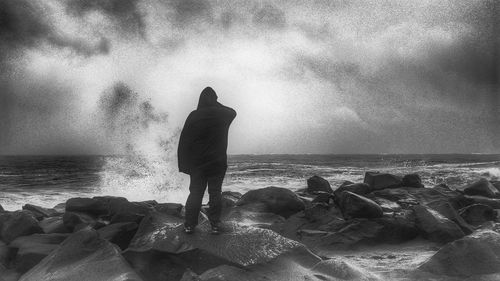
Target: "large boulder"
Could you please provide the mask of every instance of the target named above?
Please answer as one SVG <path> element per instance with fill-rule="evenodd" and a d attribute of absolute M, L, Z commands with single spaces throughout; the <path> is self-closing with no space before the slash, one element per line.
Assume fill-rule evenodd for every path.
<path fill-rule="evenodd" d="M 482 230 L 446 245 L 442 248 L 428 260 L 419 267 L 420 270 L 439 275 L 455 276 L 460 278 L 489 274 L 500 273 L 500 234 L 490 230 Z M 475 279 L 466 279 L 469 280 L 484 280 L 480 278 Z M 497 279 L 483 279 L 486 280 L 499 280 Z"/>
<path fill-rule="evenodd" d="M 105 240 L 99 237 L 96 231 L 89 228 L 86 228 L 73 234 L 69 237 L 58 247 L 53 251 L 38 264 L 22 276 L 19 281 L 85 281 L 89 280 L 98 281 L 138 281 L 142 280 L 128 264 L 120 254 L 120 250 Z"/>
<path fill-rule="evenodd" d="M 340 197 L 340 195 L 343 191 L 347 191 L 360 195 L 365 195 L 371 192 L 372 190 L 370 186 L 368 184 L 364 183 L 353 183 L 351 184 L 343 184 L 338 187 L 334 192 L 335 198 L 337 202 Z"/>
<path fill-rule="evenodd" d="M 500 191 L 486 179 L 483 178 L 473 183 L 461 188 L 462 191 L 467 195 L 477 195 L 492 198 L 496 198 L 500 197 Z"/>
<path fill-rule="evenodd" d="M 190 235 L 183 233 L 182 219 L 157 212 L 151 212 L 142 222 L 129 247 L 124 254 L 128 261 L 148 280 L 154 281 L 161 280 L 179 280 L 188 268 L 197 274 L 201 274 L 209 269 L 224 265 L 244 268 L 256 272 L 261 272 L 265 269 L 270 275 L 285 268 L 271 265 L 281 258 L 291 258 L 299 264 L 311 267 L 321 260 L 305 248 L 301 243 L 282 237 L 274 231 L 247 226 L 243 226 L 237 223 L 229 222 L 223 222 L 222 233 L 218 235 L 211 235 L 209 222 L 205 222 L 197 226 L 195 233 Z M 287 280 L 283 272 L 283 277 L 274 280 Z M 232 275 L 232 280 L 239 279 Z M 257 269 L 261 264 L 265 267 Z"/>
<path fill-rule="evenodd" d="M 416 219 L 417 226 L 419 229 L 423 237 L 431 241 L 439 243 L 445 243 L 453 241 L 465 236 L 465 235 L 461 228 L 455 223 L 431 208 L 420 205 L 417 205 L 412 208 L 414 212 Z"/>
<path fill-rule="evenodd" d="M 99 200 L 92 198 L 72 198 L 68 200 L 67 199 L 65 207 L 66 212 L 70 211 L 71 212 L 77 212 L 86 213 L 94 215 L 104 215 L 108 213 L 108 208 L 105 203 Z"/>
<path fill-rule="evenodd" d="M 153 207 L 155 211 L 169 215 L 180 217 L 183 217 L 182 213 L 183 207 L 183 205 L 178 203 L 159 203 Z"/>
<path fill-rule="evenodd" d="M 405 214 L 398 216 L 394 216 L 371 219 L 354 219 L 346 222 L 342 225 L 335 227 L 330 230 L 323 228 L 323 230 L 307 229 L 303 228 L 298 230 L 298 240 L 300 241 L 320 254 L 324 251 L 337 250 L 353 250 L 363 246 L 370 246 L 384 244 L 397 244 L 411 240 L 417 237 L 419 233 L 412 218 Z"/>
<path fill-rule="evenodd" d="M 29 212 L 25 211 L 18 211 L 14 212 L 6 212 L 0 214 L 0 239 L 8 243 L 12 241 L 18 237 L 23 236 L 29 235 L 37 233 L 42 233 L 43 231 L 38 224 L 38 220 Z"/>
<path fill-rule="evenodd" d="M 23 236 L 17 238 L 9 244 L 9 248 L 12 253 L 15 253 L 15 257 L 12 262 L 17 272 L 24 273 L 33 267 L 54 250 L 70 235 L 68 234 L 34 234 L 29 236 Z"/>
<path fill-rule="evenodd" d="M 365 197 L 348 191 L 344 191 L 340 196 L 340 200 L 339 205 L 343 215 L 345 219 L 354 218 L 375 218 L 382 217 L 383 213 L 382 208 L 378 204 L 371 200 Z"/>
<path fill-rule="evenodd" d="M 334 280 L 352 280 L 367 281 L 382 280 L 380 277 L 370 272 L 365 269 L 350 262 L 340 257 L 335 257 L 320 262 L 313 267 L 312 270 L 332 277 L 337 278 Z"/>
<path fill-rule="evenodd" d="M 459 192 L 449 189 L 447 186 L 439 185 L 431 188 L 417 188 L 405 187 L 377 190 L 366 195 L 367 198 L 373 199 L 379 197 L 398 203 L 402 208 L 408 209 L 415 205 L 421 204 L 424 205 L 436 201 L 449 201 L 455 205 L 463 204 L 459 197 L 464 197 Z"/>
<path fill-rule="evenodd" d="M 43 229 L 43 232 L 47 234 L 56 233 L 68 233 L 72 231 L 64 225 L 63 218 L 58 216 L 59 217 L 50 217 L 46 218 L 39 222 L 39 226 Z"/>
<path fill-rule="evenodd" d="M 497 219 L 497 213 L 494 209 L 489 206 L 481 204 L 474 204 L 464 208 L 459 211 L 460 214 L 467 223 L 477 226 L 489 221 L 493 221 Z"/>
<path fill-rule="evenodd" d="M 30 211 L 38 220 L 49 217 L 58 215 L 61 214 L 54 209 L 51 209 L 45 208 L 38 206 L 30 204 L 26 204 L 21 208 L 24 210 Z"/>
<path fill-rule="evenodd" d="M 121 223 L 117 223 L 108 225 L 98 229 L 98 233 L 100 237 L 110 242 L 115 244 L 120 247 L 120 249 L 124 250 L 127 248 L 136 232 L 137 232 L 138 226 L 135 222 L 125 222 Z"/>
<path fill-rule="evenodd" d="M 222 219 L 224 221 L 235 222 L 241 225 L 270 229 L 272 225 L 282 223 L 285 219 L 281 216 L 274 213 L 268 212 L 266 207 L 263 205 L 244 205 L 242 206 L 238 206 L 231 208 L 223 214 Z"/>
<path fill-rule="evenodd" d="M 242 266 L 269 261 L 277 256 L 296 249 L 301 249 L 305 247 L 298 242 L 285 238 L 273 231 L 249 226 L 242 226 L 238 223 L 226 222 L 223 225 L 222 234 L 214 236 L 210 234 L 210 226 L 208 222 L 204 222 L 198 226 L 194 235 L 186 235 L 183 231 L 183 220 L 157 212 L 151 212 L 141 223 L 137 232 L 129 246 L 128 251 L 132 251 L 141 252 L 150 250 L 154 250 L 176 254 L 182 253 L 194 249 L 199 249 L 207 252 L 231 262 Z"/>
<path fill-rule="evenodd" d="M 402 180 L 402 185 L 406 187 L 423 188 L 424 186 L 420 177 L 418 174 L 407 174 L 409 175 L 405 175 Z"/>
<path fill-rule="evenodd" d="M 364 183 L 368 184 L 373 190 L 378 190 L 382 189 L 391 188 L 401 187 L 402 185 L 402 181 L 400 177 L 391 174 L 375 172 L 366 172 L 364 178 Z"/>
<path fill-rule="evenodd" d="M 464 220 L 448 201 L 444 201 L 438 200 L 439 201 L 434 201 L 427 204 L 426 206 L 436 211 L 448 219 L 456 223 L 462 230 L 466 235 L 471 234 L 474 230 L 472 226 Z"/>
<path fill-rule="evenodd" d="M 221 204 L 223 209 L 234 207 L 238 201 L 242 196 L 242 194 L 238 192 L 226 191 L 225 191 L 221 193 Z"/>
<path fill-rule="evenodd" d="M 110 220 L 111 223 L 130 222 L 134 222 L 138 224 L 151 210 L 158 205 L 156 201 L 134 202 L 130 202 L 126 199 L 122 197 L 116 197 L 107 196 L 103 197 L 94 197 L 93 199 L 98 201 L 104 204 L 107 208 L 107 216 Z M 176 204 L 176 209 L 179 206 Z"/>
<path fill-rule="evenodd" d="M 500 199 L 490 198 L 482 196 L 471 196 L 465 195 L 464 198 L 468 200 L 470 204 L 467 205 L 480 204 L 481 204 L 489 206 L 494 209 L 500 209 Z"/>
<path fill-rule="evenodd" d="M 319 176 L 315 175 L 307 179 L 307 187 L 306 191 L 310 193 L 321 192 L 325 192 L 332 193 L 333 191 L 329 182 L 325 179 Z"/>
<path fill-rule="evenodd" d="M 71 212 L 67 211 L 63 216 L 63 223 L 66 228 L 72 232 L 83 228 L 87 226 L 93 227 L 94 228 L 98 228 L 102 226 L 103 226 L 103 224 L 97 221 L 98 220 L 94 217 L 85 213 L 79 212 Z"/>
<path fill-rule="evenodd" d="M 260 189 L 252 190 L 244 194 L 241 198 L 237 203 L 238 207 L 239 206 L 250 204 L 262 204 L 268 212 L 271 212 L 282 216 L 286 218 L 304 209 L 305 205 L 303 201 L 293 192 L 289 189 L 271 186 L 272 187 L 268 187 Z"/>

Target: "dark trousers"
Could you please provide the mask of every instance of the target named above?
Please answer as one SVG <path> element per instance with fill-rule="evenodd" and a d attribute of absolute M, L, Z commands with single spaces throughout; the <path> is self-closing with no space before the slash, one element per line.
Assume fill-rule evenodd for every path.
<path fill-rule="evenodd" d="M 225 175 L 225 171 L 220 173 L 207 175 L 202 172 L 195 172 L 190 175 L 190 184 L 189 189 L 190 193 L 187 200 L 185 208 L 185 225 L 193 227 L 198 224 L 198 218 L 201 207 L 204 194 L 208 184 L 209 202 L 209 208 L 207 212 L 207 216 L 212 224 L 220 222 L 221 210 L 221 189 L 223 180 Z"/>

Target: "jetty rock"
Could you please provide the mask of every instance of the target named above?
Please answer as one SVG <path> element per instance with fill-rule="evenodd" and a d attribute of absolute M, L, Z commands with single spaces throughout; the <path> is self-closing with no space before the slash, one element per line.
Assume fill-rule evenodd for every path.
<path fill-rule="evenodd" d="M 348 191 L 345 191 L 340 194 L 339 205 L 343 215 L 345 219 L 354 218 L 378 218 L 383 216 L 383 212 L 381 207 L 375 202 L 365 197 Z"/>
<path fill-rule="evenodd" d="M 491 230 L 480 230 L 480 231 L 450 243 L 441 248 L 440 250 L 418 268 L 419 270 L 432 273 L 436 275 L 441 275 L 454 276 L 463 278 L 467 277 L 476 276 L 477 278 L 467 280 L 500 280 L 500 234 Z M 489 279 L 483 279 L 478 276 L 483 275 L 490 275 L 497 274 L 496 278 L 491 276 Z"/>
<path fill-rule="evenodd" d="M 306 191 L 309 193 L 322 192 L 334 193 L 329 182 L 325 179 L 319 176 L 315 175 L 307 179 L 307 187 Z"/>
<path fill-rule="evenodd" d="M 366 172 L 364 178 L 364 183 L 368 184 L 373 190 L 377 190 L 389 188 L 401 187 L 403 183 L 401 178 L 397 176 L 391 174 L 375 172 Z"/>
<path fill-rule="evenodd" d="M 335 280 L 334 275 L 342 274 L 338 264 L 322 264 L 322 259 L 313 253 L 302 243 L 286 238 L 271 230 L 242 225 L 233 221 L 227 221 L 222 224 L 222 232 L 218 235 L 210 235 L 210 226 L 207 220 L 198 225 L 194 234 L 187 234 L 183 232 L 183 222 L 180 218 L 157 212 L 151 212 L 142 222 L 128 249 L 123 254 L 127 260 L 144 280 L 150 281 L 171 280 L 219 280 L 325 280 Z M 353 269 L 352 274 L 358 276 L 365 276 L 365 272 L 359 272 Z"/>
<path fill-rule="evenodd" d="M 38 225 L 38 221 L 32 213 L 28 211 L 17 211 L 13 212 L 6 212 L 0 213 L 0 239 L 5 242 L 9 243 L 18 237 L 23 236 L 29 235 L 37 233 L 43 233 L 42 228 Z"/>
<path fill-rule="evenodd" d="M 483 204 L 474 204 L 464 208 L 459 211 L 460 214 L 466 222 L 472 225 L 477 226 L 489 221 L 495 221 L 498 216 L 497 212 L 491 207 Z"/>
<path fill-rule="evenodd" d="M 454 222 L 450 220 L 438 212 L 428 207 L 417 205 L 412 208 L 414 212 L 416 218 L 417 226 L 421 232 L 423 237 L 429 240 L 434 242 L 443 243 L 450 242 L 465 236 L 465 234 L 459 226 Z"/>
<path fill-rule="evenodd" d="M 487 179 L 483 178 L 473 183 L 460 188 L 466 195 L 477 195 L 486 197 L 491 198 L 500 198 L 500 191 L 490 182 Z"/>
<path fill-rule="evenodd" d="M 243 195 L 236 205 L 239 206 L 250 204 L 260 204 L 268 211 L 284 217 L 286 218 L 300 211 L 305 209 L 305 203 L 292 191 L 285 188 L 272 186 L 264 188 L 249 191 Z"/>
<path fill-rule="evenodd" d="M 20 277 L 19 281 L 86 281 L 90 280 L 95 281 L 142 281 L 143 279 L 139 277 L 121 255 L 119 248 L 99 237 L 98 233 L 94 229 L 86 228 L 72 234 L 53 251 L 33 268 Z"/>

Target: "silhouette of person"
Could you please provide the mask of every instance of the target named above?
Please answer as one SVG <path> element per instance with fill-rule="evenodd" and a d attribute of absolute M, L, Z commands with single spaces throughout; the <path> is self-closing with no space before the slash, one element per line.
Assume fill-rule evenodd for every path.
<path fill-rule="evenodd" d="M 213 234 L 219 233 L 221 210 L 221 187 L 227 168 L 227 147 L 229 126 L 237 114 L 234 110 L 219 103 L 215 92 L 211 87 L 207 87 L 201 92 L 197 109 L 191 112 L 187 118 L 180 136 L 178 151 L 178 163 L 179 171 L 190 175 L 189 195 L 185 207 L 185 218 L 184 229 L 186 233 L 193 233 L 198 222 L 198 218 L 201 207 L 203 196 L 208 184 L 209 202 L 209 208 L 207 212 Z"/>

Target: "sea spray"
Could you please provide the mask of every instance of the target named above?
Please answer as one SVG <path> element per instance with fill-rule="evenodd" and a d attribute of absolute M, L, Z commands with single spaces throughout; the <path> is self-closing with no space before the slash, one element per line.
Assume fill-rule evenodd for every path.
<path fill-rule="evenodd" d="M 161 201 L 178 202 L 184 201 L 187 195 L 186 182 L 186 178 L 179 173 L 177 167 L 176 149 L 180 130 L 171 126 L 168 121 L 168 114 L 164 112 L 158 112 L 148 100 L 143 100 L 124 83 L 118 82 L 110 89 L 104 92 L 100 100 L 99 115 L 107 135 L 114 145 L 114 149 L 118 150 L 123 155 L 106 158 L 101 174 L 101 193 L 116 196 L 123 196 L 131 200 L 148 200 L 153 199 Z"/>

